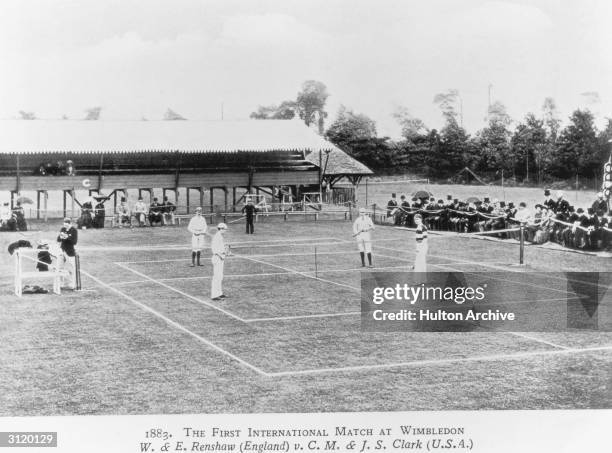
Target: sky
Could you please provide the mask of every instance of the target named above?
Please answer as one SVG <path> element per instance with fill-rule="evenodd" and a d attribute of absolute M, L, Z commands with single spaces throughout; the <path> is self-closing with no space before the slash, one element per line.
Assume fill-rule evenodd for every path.
<path fill-rule="evenodd" d="M 20 110 L 34 112 L 38 118 L 84 118 L 87 107 L 102 106 L 102 120 L 161 119 L 167 107 L 193 120 L 224 119 L 246 119 L 257 107 L 295 98 L 304 80 L 315 79 L 325 83 L 330 94 L 327 107 L 331 121 L 341 105 L 375 119 L 379 135 L 398 136 L 400 130 L 391 113 L 402 106 L 430 128 L 440 128 L 444 122 L 433 96 L 449 89 L 458 89 L 462 100 L 464 126 L 472 133 L 483 127 L 489 98 L 504 103 L 515 122 L 531 111 L 539 115 L 545 97 L 554 97 L 564 122 L 575 108 L 589 108 L 603 125 L 604 117 L 612 117 L 612 3 L 608 0 L 376 0 L 248 0 L 164 0 L 77 0 L 1 0 L 0 5 L 0 119 L 17 118 Z"/>

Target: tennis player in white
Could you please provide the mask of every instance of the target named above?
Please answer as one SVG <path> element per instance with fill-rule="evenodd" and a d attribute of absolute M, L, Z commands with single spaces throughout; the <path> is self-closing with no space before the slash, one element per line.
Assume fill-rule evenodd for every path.
<path fill-rule="evenodd" d="M 362 267 L 365 267 L 365 254 L 367 253 L 369 267 L 373 267 L 372 260 L 372 245 L 371 232 L 375 229 L 371 218 L 366 215 L 366 210 L 363 208 L 359 208 L 359 216 L 355 221 L 353 225 L 353 237 L 356 237 L 357 244 L 361 259 Z"/>
<path fill-rule="evenodd" d="M 223 235 L 227 229 L 227 225 L 224 223 L 219 223 L 217 227 L 217 231 L 213 237 L 211 243 L 211 249 L 212 255 L 211 260 L 213 267 L 213 273 L 211 285 L 211 299 L 214 301 L 218 301 L 226 297 L 223 293 L 222 285 L 224 269 L 224 262 L 227 255 L 227 251 Z"/>
<path fill-rule="evenodd" d="M 197 206 L 195 216 L 190 219 L 188 226 L 188 230 L 192 235 L 192 262 L 190 266 L 193 267 L 196 265 L 196 257 L 197 259 L 197 265 L 202 266 L 200 260 L 201 256 L 201 252 L 205 244 L 205 237 L 208 229 L 206 221 L 202 214 L 202 208 Z"/>
<path fill-rule="evenodd" d="M 414 268 L 414 272 L 427 272 L 427 262 L 428 244 L 427 240 L 428 234 L 428 228 L 424 225 L 422 217 L 420 214 L 415 214 L 414 219 L 416 226 L 416 252 Z"/>

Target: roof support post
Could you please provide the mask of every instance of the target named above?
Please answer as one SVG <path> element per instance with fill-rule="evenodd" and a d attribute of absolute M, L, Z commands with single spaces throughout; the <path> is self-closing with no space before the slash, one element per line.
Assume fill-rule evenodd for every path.
<path fill-rule="evenodd" d="M 16 191 L 19 195 L 21 189 L 20 172 L 20 157 L 18 153 L 16 156 Z"/>
<path fill-rule="evenodd" d="M 203 210 L 204 202 L 204 187 L 200 187 L 199 189 L 200 201 L 200 206 Z M 211 213 L 212 211 L 212 206 L 211 208 Z"/>
<path fill-rule="evenodd" d="M 189 214 L 190 212 L 190 189 L 188 186 L 186 189 L 186 213 Z"/>
<path fill-rule="evenodd" d="M 211 186 L 209 190 L 210 192 L 210 197 L 211 213 L 214 212 L 214 188 L 212 187 Z"/>
<path fill-rule="evenodd" d="M 99 194 L 102 189 L 103 176 L 102 173 L 104 161 L 104 154 L 101 154 L 100 157 L 98 175 L 98 184 L 97 186 L 98 192 Z"/>
<path fill-rule="evenodd" d="M 225 186 L 223 187 L 224 195 L 224 212 L 227 212 L 228 206 L 228 190 L 227 186 Z"/>
<path fill-rule="evenodd" d="M 236 204 L 236 186 L 232 187 L 233 196 L 232 201 L 232 212 L 235 212 L 236 208 L 235 206 Z"/>
<path fill-rule="evenodd" d="M 66 190 L 64 190 L 62 191 L 63 195 L 63 216 L 65 219 L 67 212 L 66 208 L 67 208 L 66 194 Z"/>

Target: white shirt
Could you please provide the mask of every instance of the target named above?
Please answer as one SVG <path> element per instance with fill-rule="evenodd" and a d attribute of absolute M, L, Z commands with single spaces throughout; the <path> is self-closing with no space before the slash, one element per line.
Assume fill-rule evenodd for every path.
<path fill-rule="evenodd" d="M 211 251 L 213 256 L 217 255 L 224 259 L 225 257 L 225 244 L 224 239 L 222 233 L 217 231 L 213 237 L 211 243 Z"/>
<path fill-rule="evenodd" d="M 11 212 L 9 208 L 5 206 L 2 206 L 0 209 L 0 219 L 3 220 L 9 220 L 11 217 Z"/>
<path fill-rule="evenodd" d="M 514 217 L 517 221 L 524 222 L 529 222 L 532 220 L 532 216 L 530 211 L 526 208 L 521 208 L 523 209 L 519 209 Z"/>
<path fill-rule="evenodd" d="M 190 221 L 188 227 L 188 231 L 194 234 L 202 234 L 207 232 L 207 225 L 206 221 L 204 217 L 200 215 L 195 215 Z"/>
<path fill-rule="evenodd" d="M 134 211 L 137 213 L 146 213 L 147 211 L 147 207 L 144 202 L 138 201 L 135 205 L 134 207 Z"/>
<path fill-rule="evenodd" d="M 360 215 L 355 221 L 353 225 L 353 233 L 358 240 L 370 240 L 370 231 L 374 229 L 373 223 L 370 217 L 366 216 L 362 216 Z"/>

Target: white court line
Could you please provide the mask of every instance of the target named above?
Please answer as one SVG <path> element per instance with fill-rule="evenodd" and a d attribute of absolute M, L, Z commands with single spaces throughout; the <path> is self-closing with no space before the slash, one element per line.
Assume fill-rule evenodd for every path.
<path fill-rule="evenodd" d="M 144 278 L 149 281 L 153 282 L 170 290 L 182 295 L 203 305 L 207 306 L 216 310 L 228 316 L 241 322 L 245 322 L 244 319 L 232 313 L 202 299 L 198 298 L 164 283 L 159 281 L 140 272 L 132 269 L 120 263 L 114 263 L 117 265 L 131 272 Z"/>
<path fill-rule="evenodd" d="M 100 285 L 120 295 L 137 306 L 161 319 L 173 327 L 195 338 L 215 350 L 229 357 L 235 361 L 257 373 L 264 376 L 269 376 L 269 374 L 255 366 L 218 346 L 205 338 L 193 332 L 175 321 L 172 320 L 148 306 L 136 300 L 130 296 L 111 286 L 103 282 L 87 272 L 81 269 L 82 273 L 92 279 Z"/>
<path fill-rule="evenodd" d="M 598 347 L 579 349 L 566 349 L 544 350 L 510 354 L 499 354 L 483 356 L 441 359 L 432 359 L 372 365 L 344 366 L 346 367 L 311 369 L 292 371 L 270 372 L 266 374 L 271 377 L 293 376 L 343 372 L 350 371 L 364 371 L 404 367 L 427 366 L 433 366 L 456 363 L 504 360 L 510 360 L 549 355 L 556 355 L 602 351 L 612 351 L 612 346 L 606 346 L 604 347 Z"/>
<path fill-rule="evenodd" d="M 288 320 L 293 320 L 313 318 L 337 317 L 344 316 L 349 316 L 360 315 L 362 312 L 343 312 L 339 313 L 327 313 L 317 314 L 303 315 L 287 316 L 264 318 L 253 318 L 247 319 L 244 321 L 248 323 L 263 322 L 275 321 Z"/>
<path fill-rule="evenodd" d="M 564 346 L 551 342 L 542 339 L 538 337 L 531 336 L 520 332 L 505 332 L 505 333 L 519 337 L 521 337 L 532 341 L 536 341 L 540 343 L 546 344 L 557 348 L 564 349 L 571 349 L 571 348 Z"/>

